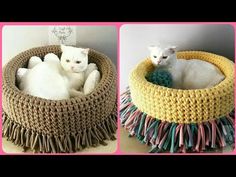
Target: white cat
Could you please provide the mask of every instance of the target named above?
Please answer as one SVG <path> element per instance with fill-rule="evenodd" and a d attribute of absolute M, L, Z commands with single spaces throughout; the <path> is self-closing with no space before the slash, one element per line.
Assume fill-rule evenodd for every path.
<path fill-rule="evenodd" d="M 214 65 L 208 62 L 197 59 L 186 60 L 184 59 L 177 59 L 176 54 L 175 47 L 171 47 L 163 49 L 160 48 L 156 46 L 151 46 L 149 47 L 150 53 L 150 57 L 152 62 L 156 67 L 165 69 L 169 71 L 171 73 L 173 81 L 173 88 L 180 89 L 200 89 L 212 87 L 222 81 L 225 77 L 218 68 Z"/>
<path fill-rule="evenodd" d="M 85 49 L 67 46 L 61 45 L 62 55 L 60 60 L 55 54 L 51 53 L 47 54 L 44 58 L 44 62 L 38 57 L 33 57 L 29 60 L 28 69 L 24 68 L 19 68 L 17 74 L 17 82 L 19 86 L 19 89 L 23 91 L 28 94 L 39 97 L 52 100 L 59 100 L 66 99 L 77 96 L 91 93 L 94 89 L 98 83 L 100 79 L 100 73 L 97 69 L 96 64 L 92 63 L 88 64 L 88 55 L 89 49 Z M 87 86 L 83 88 L 84 84 Z"/>
<path fill-rule="evenodd" d="M 95 63 L 92 63 L 88 64 L 88 55 L 89 49 L 76 48 L 74 47 L 61 45 L 62 54 L 61 59 L 61 65 L 66 72 L 63 74 L 66 75 L 69 80 L 69 86 L 70 90 L 69 92 L 71 97 L 74 97 L 78 95 L 84 94 L 86 95 L 91 93 L 94 89 L 98 83 L 100 79 L 100 73 L 98 70 L 98 68 Z"/>

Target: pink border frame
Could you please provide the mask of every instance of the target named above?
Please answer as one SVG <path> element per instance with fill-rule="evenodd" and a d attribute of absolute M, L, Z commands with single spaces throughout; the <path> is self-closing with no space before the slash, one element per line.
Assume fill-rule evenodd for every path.
<path fill-rule="evenodd" d="M 230 25 L 234 28 L 234 32 L 236 31 L 236 22 L 0 22 L 0 55 L 2 58 L 2 31 L 4 26 L 23 26 L 28 25 L 33 26 L 37 26 L 60 25 L 68 25 L 72 26 L 76 25 L 83 26 L 112 26 L 116 27 L 117 31 L 117 71 L 118 75 L 117 82 L 117 94 L 119 97 L 120 93 L 120 39 L 120 27 L 124 25 L 138 25 L 142 24 L 144 25 L 167 24 L 221 24 L 225 24 Z M 219 153 L 185 153 L 187 154 L 177 153 L 172 154 L 170 153 L 153 154 L 145 153 L 136 153 L 122 152 L 119 147 L 120 147 L 120 134 L 119 134 L 121 126 L 120 127 L 119 117 L 119 113 L 118 115 L 118 119 L 117 142 L 117 150 L 113 153 L 86 153 L 82 152 L 78 153 L 66 153 L 50 154 L 46 153 L 44 154 L 40 154 L 38 153 L 33 155 L 236 155 L 236 150 L 235 148 L 233 152 Z M 0 155 L 32 155 L 32 153 L 5 153 L 2 148 L 2 138 L 0 135 Z M 1 59 L 0 66 L 0 72 L 2 76 L 2 61 Z M 118 99 L 117 104 L 118 104 L 117 111 L 119 111 L 120 99 Z M 0 124 L 0 134 L 2 134 L 2 124 Z M 235 32 L 234 34 L 235 42 L 235 47 L 236 45 L 236 37 Z M 2 103 L 1 106 L 0 113 L 2 113 Z M 1 76 L 0 81 L 2 83 L 2 77 Z M 0 97 L 2 101 L 2 93 Z M 235 51 L 235 58 L 236 56 L 236 49 Z M 1 84 L 1 88 L 2 90 L 2 84 Z M 236 141 L 236 136 L 235 138 L 235 143 Z"/>

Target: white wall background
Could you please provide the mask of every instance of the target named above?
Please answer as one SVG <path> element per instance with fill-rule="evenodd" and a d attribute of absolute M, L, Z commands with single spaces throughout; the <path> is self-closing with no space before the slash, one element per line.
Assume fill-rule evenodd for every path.
<path fill-rule="evenodd" d="M 121 27 L 120 40 L 120 89 L 122 93 L 128 85 L 128 79 L 130 71 L 134 68 L 134 66 L 149 55 L 149 50 L 148 52 L 147 46 L 154 44 L 161 44 L 161 46 L 176 45 L 178 50 L 202 50 L 225 56 L 234 61 L 234 28 L 229 25 L 175 25 L 162 24 L 158 25 L 125 25 Z"/>
<path fill-rule="evenodd" d="M 2 64 L 3 66 L 12 58 L 21 52 L 31 48 L 41 46 L 48 45 L 49 43 L 48 30 L 48 26 L 4 26 L 2 34 Z M 101 52 L 110 57 L 114 64 L 116 65 L 117 57 L 117 32 L 116 27 L 112 26 L 77 26 L 76 31 L 76 40 L 77 46 L 84 46 L 89 47 Z"/>

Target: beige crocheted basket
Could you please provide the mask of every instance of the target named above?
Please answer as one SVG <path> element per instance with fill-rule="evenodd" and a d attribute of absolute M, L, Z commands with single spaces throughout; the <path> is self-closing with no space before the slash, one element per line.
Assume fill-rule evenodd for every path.
<path fill-rule="evenodd" d="M 114 135 L 117 129 L 116 116 L 116 72 L 114 66 L 108 57 L 96 51 L 91 49 L 89 53 L 89 61 L 96 63 L 101 73 L 101 80 L 99 84 L 91 94 L 84 97 L 78 97 L 67 100 L 53 101 L 31 96 L 24 93 L 17 88 L 15 76 L 17 69 L 21 67 L 26 67 L 31 56 L 37 56 L 42 57 L 48 53 L 52 52 L 59 56 L 62 54 L 59 46 L 45 46 L 43 47 L 34 48 L 21 53 L 12 59 L 3 69 L 3 87 L 2 91 L 3 119 L 3 135 L 16 144 L 26 148 L 24 149 L 30 148 L 36 152 L 74 152 L 90 146 L 95 146 L 99 144 L 107 145 L 103 140 L 113 140 L 115 139 Z"/>

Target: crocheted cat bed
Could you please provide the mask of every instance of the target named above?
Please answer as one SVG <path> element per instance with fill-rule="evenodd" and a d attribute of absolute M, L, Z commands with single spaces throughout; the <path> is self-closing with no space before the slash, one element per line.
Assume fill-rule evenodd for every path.
<path fill-rule="evenodd" d="M 96 146 L 100 144 L 106 145 L 105 140 L 114 140 L 117 127 L 116 118 L 117 120 L 116 109 L 116 72 L 114 66 L 108 57 L 96 51 L 91 49 L 89 53 L 89 61 L 97 64 L 98 67 L 101 73 L 101 79 L 99 84 L 92 93 L 84 97 L 77 97 L 66 100 L 55 101 L 43 99 L 25 94 L 16 87 L 16 77 L 15 77 L 17 69 L 21 67 L 26 67 L 31 56 L 37 56 L 42 57 L 51 52 L 59 56 L 61 53 L 60 46 L 45 46 L 31 49 L 19 54 L 6 65 L 3 70 L 3 92 L 2 96 L 3 112 L 3 136 L 26 149 L 30 148 L 36 152 L 74 152 L 90 146 Z"/>
<path fill-rule="evenodd" d="M 121 102 L 120 115 L 121 123 L 128 132 L 129 130 L 130 136 L 136 136 L 141 142 L 152 146 L 150 152 L 202 152 L 206 150 L 212 150 L 215 148 L 221 148 L 229 144 L 234 144 L 234 67 L 233 62 L 221 56 L 205 52 L 195 51 L 186 51 L 177 53 L 178 58 L 182 58 L 187 59 L 196 58 L 207 61 L 214 64 L 223 72 L 226 77 L 220 84 L 208 89 L 184 90 L 173 89 L 154 84 L 147 81 L 145 77 L 149 71 L 153 70 L 154 67 L 149 59 L 142 61 L 132 72 L 129 79 L 129 87 L 126 92 L 121 95 Z"/>

